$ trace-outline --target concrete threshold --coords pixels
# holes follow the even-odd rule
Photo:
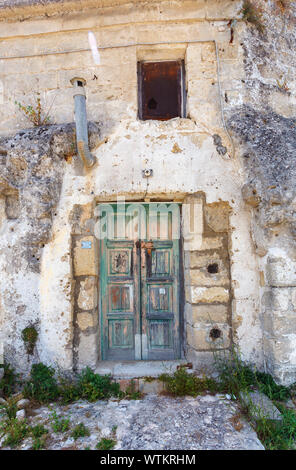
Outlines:
[[[183,360],[169,360],[167,361],[126,361],[122,362],[112,361],[103,361],[99,362],[96,368],[95,373],[102,375],[110,374],[115,379],[129,379],[143,377],[157,377],[163,373],[172,373],[176,370],[178,365],[185,364],[189,361]]]

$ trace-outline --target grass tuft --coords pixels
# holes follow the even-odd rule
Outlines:
[[[81,437],[85,437],[90,435],[89,429],[82,423],[79,423],[79,424],[75,426],[71,434],[71,437],[73,437],[75,441],[76,440]]]
[[[116,444],[116,440],[112,439],[102,438],[98,443],[96,446],[96,449],[101,450],[109,450],[113,449]]]

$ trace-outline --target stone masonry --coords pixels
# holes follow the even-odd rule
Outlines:
[[[287,2],[251,0],[254,16],[247,15],[244,0],[150,0],[106,0],[102,3],[91,0],[32,0],[0,1],[0,336],[0,359],[12,364],[20,373],[28,374],[32,363],[41,361],[67,374],[86,366],[95,367],[100,360],[99,244],[94,236],[95,208],[99,202],[116,202],[118,196],[132,202],[178,201],[182,206],[182,239],[181,332],[184,356],[198,371],[210,367],[215,349],[228,350],[236,344],[244,360],[273,375],[278,382],[289,384],[296,381],[296,337],[295,162],[296,141],[295,136],[296,87],[295,28],[296,5],[294,1]],[[186,114],[167,121],[138,119],[138,61],[184,61]],[[73,88],[69,80],[75,77],[85,78],[90,150],[96,158],[96,166],[85,169],[77,156],[74,119]],[[48,125],[34,127],[22,109],[36,106],[38,97],[41,104],[41,115],[50,119]],[[33,354],[26,353],[22,332],[26,327],[35,327],[39,336]],[[87,31],[93,31],[100,49],[101,65],[95,65],[88,43]],[[82,241],[92,243],[87,258],[81,246]],[[154,170],[148,182],[141,174],[146,168]]]

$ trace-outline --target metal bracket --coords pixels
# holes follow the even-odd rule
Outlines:
[[[144,169],[146,170],[142,170],[142,177],[144,178],[148,178],[152,176],[153,176],[153,169]]]

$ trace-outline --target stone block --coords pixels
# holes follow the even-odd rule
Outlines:
[[[219,58],[224,61],[227,60],[234,60],[238,59],[239,52],[239,48],[238,43],[235,43],[229,44],[229,42],[226,44],[220,45],[219,50]]]
[[[211,264],[217,263],[218,265],[218,269],[221,270],[226,268],[222,265],[226,263],[225,262],[218,253],[219,252],[215,252],[208,254],[202,254],[198,251],[191,251],[189,254],[189,266],[191,269],[200,268],[204,268]]]
[[[190,284],[193,286],[209,286],[207,287],[216,286],[228,286],[229,284],[229,280],[228,276],[220,272],[221,273],[212,273],[214,274],[209,273],[207,269],[203,268],[202,269],[198,269],[190,270]]]
[[[263,349],[265,357],[268,358],[268,364],[269,370],[270,368],[269,372],[272,373],[272,365],[273,367],[274,361],[274,340],[271,338],[267,336],[269,335],[264,334],[263,343]]]
[[[291,333],[293,334],[288,334],[281,337],[276,338],[274,342],[274,362],[283,365],[287,364],[296,366],[296,360],[295,349],[296,347],[295,334]]]
[[[221,248],[223,247],[223,237],[204,237],[202,241],[202,246],[201,244],[200,250],[211,250]]]
[[[290,259],[280,258],[273,258],[269,257],[267,262],[266,271],[267,278],[269,286],[284,287],[296,286],[296,262]]]
[[[230,339],[229,330],[230,328],[228,324],[217,324],[211,325],[203,325],[195,328],[188,324],[186,325],[187,341],[188,345],[197,350],[206,350],[219,348],[228,348],[230,345]]]
[[[232,20],[232,19],[237,17],[241,12],[241,2],[235,2],[230,0],[226,1],[222,0],[212,0],[206,3],[206,17],[209,21],[210,19],[214,20],[223,19],[223,20],[228,19]]]
[[[192,326],[197,327],[202,323],[214,324],[215,323],[227,323],[228,315],[228,306],[220,304],[214,305],[192,305],[186,302],[185,309],[185,316],[186,322],[190,323]]]
[[[276,382],[281,384],[285,386],[288,386],[295,383],[296,381],[296,373],[295,366],[290,367],[288,366],[279,365],[275,364],[271,372]]]
[[[192,80],[192,79],[188,81],[188,92],[187,96],[196,99],[204,100],[215,99],[217,92],[215,88],[212,83],[213,83],[213,78],[212,80],[213,72],[212,70],[210,78],[196,79]],[[209,70],[207,70],[207,74],[209,74]]]
[[[212,303],[216,302],[221,303],[225,303],[229,301],[229,290],[222,287],[197,287],[191,286],[191,293],[192,303]]]
[[[77,303],[78,303],[78,307],[82,310],[90,310],[94,309],[97,305],[98,300],[97,295],[97,277],[87,277],[86,279],[81,281],[80,284],[80,288]]]
[[[71,213],[70,220],[71,218],[72,232],[73,234],[78,235],[84,234],[90,231],[90,228],[93,228],[94,224],[94,219],[92,218],[93,214],[93,203],[89,203],[84,205],[75,205]]]
[[[144,378],[140,378],[139,381],[139,389],[140,393],[149,394],[149,393],[153,394],[157,394],[162,393],[165,389],[164,383],[158,380],[147,380]]]
[[[99,343],[97,334],[92,334],[88,335],[80,333],[79,337],[78,354],[78,369],[82,369],[88,366],[89,367],[94,369],[96,366],[98,358],[98,349]]]
[[[83,331],[87,329],[88,328],[94,328],[98,323],[98,316],[96,312],[94,314],[87,312],[82,312],[77,314],[77,321],[79,329]]]
[[[202,44],[201,51],[201,58],[202,62],[209,62],[214,61],[216,60],[216,56],[215,45],[213,42],[208,42],[210,43],[206,43]]]
[[[240,396],[245,405],[249,407],[249,411],[252,417],[256,419],[261,419],[264,417],[268,419],[277,420],[282,420],[282,416],[279,410],[274,406],[272,402],[265,394],[258,391],[252,392],[241,392]]]
[[[274,336],[278,341],[283,336],[287,337],[291,333],[296,331],[296,317],[294,311],[283,311],[285,312],[275,310],[271,311],[267,309],[263,314],[263,323],[264,329],[269,335]]]
[[[194,66],[194,63],[196,67],[196,63],[200,63],[201,61],[201,49],[202,51],[201,43],[198,43],[194,44],[189,44],[186,51],[186,62],[190,68],[190,65]]]
[[[98,240],[93,236],[82,236],[80,237],[74,237],[74,276],[98,276]]]
[[[183,230],[184,246],[184,250],[200,250],[202,245],[203,240],[202,236],[203,232],[203,202],[202,198],[197,198],[193,197],[187,199],[185,203],[182,206]]]
[[[205,210],[204,208],[205,216],[205,220],[207,224],[213,231],[218,232],[227,232],[229,229],[229,216],[230,208],[228,204],[224,203],[214,203],[205,205]]]
[[[135,378],[136,379],[119,379],[118,381],[120,388],[121,391],[124,392],[131,391],[133,387],[133,391],[138,393],[139,389],[139,379]]]
[[[275,334],[274,333],[274,325],[273,312],[269,310],[266,310],[263,314],[263,327],[265,332],[267,332],[271,335]]]
[[[272,309],[274,310],[278,310],[285,311],[289,309],[290,298],[290,294],[292,293],[290,288],[280,288],[274,287],[276,288],[272,288],[269,292],[269,300],[267,296],[267,302],[269,302]]]

